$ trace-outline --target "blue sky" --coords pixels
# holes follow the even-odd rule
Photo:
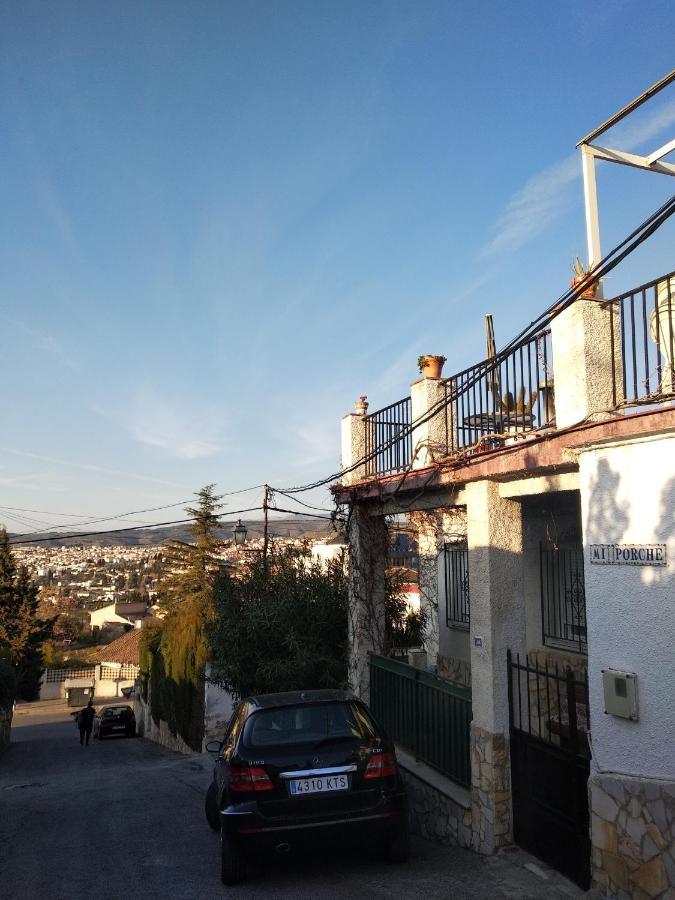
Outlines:
[[[405,396],[420,353],[444,353],[449,375],[484,356],[483,314],[492,311],[500,345],[567,288],[570,260],[585,249],[580,164],[574,146],[585,133],[672,68],[675,20],[672,2],[398,2],[70,2],[46,3],[4,4],[0,29],[1,120],[0,349],[6,389],[0,450],[0,505],[95,516],[181,501],[209,481],[228,491],[265,481],[283,488],[335,472],[339,455],[339,418],[363,392],[375,408]],[[606,164],[598,177],[605,251],[671,194],[672,180]],[[669,90],[610,136],[625,149],[652,151],[675,131],[675,90]],[[670,223],[605,284],[618,292],[674,268],[675,223]],[[40,514],[40,521],[74,520]]]

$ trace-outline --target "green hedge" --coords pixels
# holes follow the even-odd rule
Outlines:
[[[172,658],[172,641],[177,640],[189,641],[188,636],[179,632],[170,620],[163,627],[150,629],[143,633],[140,649],[141,695],[145,701],[150,701],[150,713],[155,724],[159,726],[160,721],[165,721],[174,736],[180,736],[193,750],[201,750],[204,725],[204,684],[202,671],[194,663],[193,654],[187,654],[187,665],[178,668]]]

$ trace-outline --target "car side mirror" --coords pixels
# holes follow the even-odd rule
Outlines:
[[[207,743],[205,748],[207,752],[216,754],[219,753],[222,747],[222,742],[215,740]]]

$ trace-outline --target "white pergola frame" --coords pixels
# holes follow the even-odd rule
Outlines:
[[[602,260],[600,237],[599,216],[595,168],[596,160],[612,162],[660,174],[675,176],[675,164],[661,161],[664,157],[675,150],[675,139],[671,140],[647,156],[641,156],[621,150],[602,147],[591,142],[675,80],[675,69],[581,140],[576,146],[581,149],[589,268],[593,268]]]

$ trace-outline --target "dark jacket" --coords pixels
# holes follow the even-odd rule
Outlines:
[[[88,706],[83,708],[78,715],[78,727],[83,730],[91,730],[93,725],[93,721],[96,713],[95,708]]]

